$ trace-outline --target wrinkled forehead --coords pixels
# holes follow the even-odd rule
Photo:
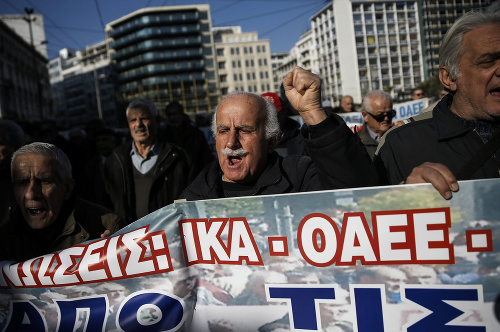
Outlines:
[[[144,117],[153,118],[153,116],[149,109],[148,109],[145,107],[136,107],[132,108],[129,108],[128,111],[128,117],[137,117],[139,116]]]
[[[217,126],[222,125],[229,125],[233,124],[238,125],[247,125],[258,126],[264,123],[266,113],[264,101],[256,96],[248,95],[236,95],[225,98],[217,108],[217,114],[216,118],[217,122]]]
[[[60,177],[55,166],[55,162],[47,156],[40,154],[26,154],[17,156],[14,160],[13,167],[13,172],[14,176],[24,176],[28,175],[32,173],[36,176],[55,177],[60,178]]]

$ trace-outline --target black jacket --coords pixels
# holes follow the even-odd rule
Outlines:
[[[326,120],[319,124],[311,127],[303,126],[302,132],[309,156],[293,156],[281,157],[275,152],[269,155],[267,166],[255,184],[254,195],[263,195],[302,192],[319,190],[368,186],[376,184],[376,175],[365,148],[358,138],[345,124],[341,118],[336,115],[331,114]],[[217,161],[205,168],[196,178],[180,197],[189,200],[214,199],[223,197],[221,180],[222,172]]]
[[[12,210],[12,215],[10,223],[0,228],[0,260],[7,260],[22,261],[71,247],[88,240],[99,239],[105,230],[109,230],[112,234],[125,226],[124,222],[113,212],[103,207],[81,199],[77,198],[73,195],[71,199],[65,202],[60,212],[57,220],[47,227],[42,229],[32,229],[25,221],[20,210],[17,206]]]
[[[149,194],[148,205],[148,213],[153,212],[160,208],[172,203],[187,186],[193,177],[191,165],[184,151],[176,145],[164,141],[160,143],[160,152],[153,171],[153,183]],[[137,220],[136,211],[135,189],[133,171],[133,166],[130,154],[133,142],[129,142],[117,147],[107,159],[105,165],[105,173],[106,189],[113,204],[113,210],[125,219],[128,224]]]
[[[214,160],[214,157],[203,132],[198,128],[185,121],[184,120],[183,126],[177,129],[166,126],[164,133],[166,140],[183,148],[186,153],[192,162],[194,174],[196,174],[200,171],[207,165]]]
[[[442,99],[432,111],[420,114],[403,125],[392,129],[384,135],[376,155],[374,162],[379,173],[382,183],[398,184],[406,180],[414,168],[426,162],[440,163],[446,165],[455,176],[485,143],[479,134],[474,130],[465,127],[453,114],[449,108],[453,97],[449,94]],[[499,178],[499,161],[495,156],[488,160],[472,175],[471,179]]]

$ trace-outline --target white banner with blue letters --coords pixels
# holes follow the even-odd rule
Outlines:
[[[444,200],[431,185],[412,185],[227,199],[172,204],[137,221],[108,238],[91,241],[54,253],[19,263],[2,262],[0,281],[0,330],[5,331],[369,331],[500,331],[499,315],[500,307],[500,180],[460,181],[460,191],[449,201]]]

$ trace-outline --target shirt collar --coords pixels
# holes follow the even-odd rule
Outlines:
[[[369,125],[366,125],[367,132],[368,132],[371,138],[378,142],[382,141],[380,140],[382,139],[367,126]]]
[[[158,150],[160,150],[158,142],[158,140],[157,139],[151,148],[148,152],[146,157],[150,156],[159,155],[160,151]],[[135,145],[135,143],[136,142],[132,141],[132,148],[130,151],[130,155],[133,156],[134,154],[140,156]]]

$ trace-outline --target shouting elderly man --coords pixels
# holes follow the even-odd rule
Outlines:
[[[375,160],[379,172],[390,184],[430,182],[447,199],[452,198],[452,191],[458,190],[457,180],[493,178],[499,177],[500,162],[496,156],[500,147],[500,81],[500,13],[469,12],[456,21],[444,37],[439,54],[440,69],[439,76],[441,82],[449,92],[432,111],[417,116],[405,124],[386,133],[379,147]]]
[[[216,198],[274,194],[363,186],[374,184],[375,174],[371,167],[369,156],[359,139],[335,113],[328,116],[321,107],[321,86],[319,76],[297,67],[282,80],[287,97],[293,108],[297,110],[305,122],[303,132],[310,157],[304,156],[293,156],[281,157],[274,150],[280,129],[275,108],[269,101],[259,95],[239,92],[228,95],[219,104],[214,115],[212,126],[215,135],[218,160],[203,170],[180,197],[189,200],[212,199]]]
[[[64,249],[85,241],[114,233],[124,226],[118,216],[105,208],[77,198],[74,193],[74,181],[71,175],[71,164],[66,155],[53,144],[37,142],[20,147],[13,155],[11,164],[14,194],[18,206],[13,210],[12,217],[8,224],[0,229],[0,260],[10,260],[21,261]]]

